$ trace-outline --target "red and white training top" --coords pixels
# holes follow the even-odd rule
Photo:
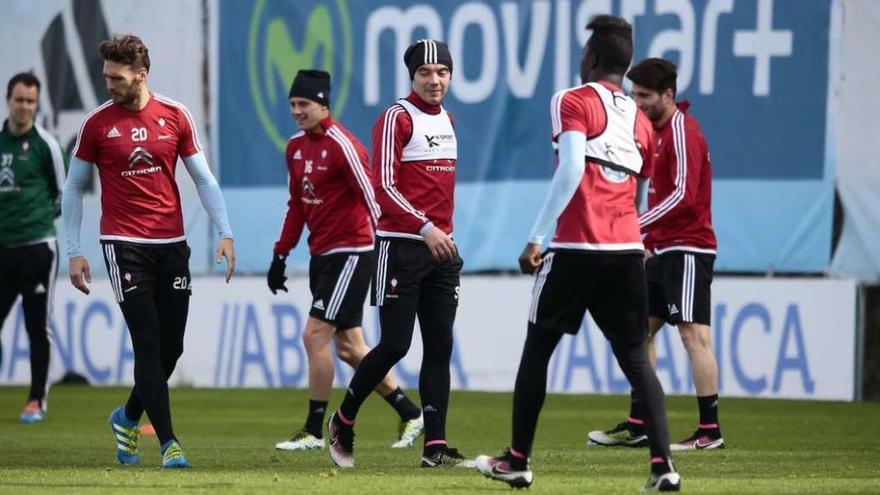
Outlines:
[[[635,204],[637,181],[633,175],[592,162],[588,158],[607,148],[610,152],[603,152],[603,158],[614,158],[614,150],[619,150],[620,160],[611,160],[644,177],[651,173],[653,148],[653,131],[649,120],[617,86],[604,81],[559,91],[551,100],[552,138],[555,143],[563,132],[572,131],[583,133],[587,138],[586,166],[580,185],[571,200],[557,220],[557,228],[549,246],[554,248],[609,252],[639,251],[643,249]],[[623,153],[638,153],[640,157],[624,158]],[[600,150],[595,142],[603,142]],[[609,115],[614,120],[609,126]],[[622,123],[632,127],[626,130]]]
[[[420,230],[430,223],[447,234],[452,234],[457,150],[457,144],[452,116],[440,106],[429,105],[412,92],[408,97],[397,102],[379,116],[372,131],[372,166],[376,197],[382,212],[378,224],[377,235],[387,237],[400,237],[421,240]]]
[[[97,166],[101,185],[102,215],[100,225],[100,239],[105,240],[118,240],[142,243],[171,243],[185,239],[179,191],[175,179],[177,158],[190,156],[202,151],[193,120],[186,106],[158,94],[151,93],[147,105],[139,111],[133,111],[111,101],[106,102],[86,116],[80,129],[73,155]]]
[[[711,219],[711,183],[712,177],[710,156],[705,138],[696,119],[686,113],[690,103],[685,101],[678,104],[678,108],[670,119],[655,130],[656,148],[653,171],[648,192],[648,210],[642,213],[639,220],[642,231],[647,233],[644,241],[647,248],[659,254],[668,251],[682,251],[715,254],[717,245]]]
[[[310,233],[308,241],[311,255],[317,255],[344,252],[371,251],[374,244],[373,230],[379,215],[367,162],[367,152],[361,142],[340,124],[329,117],[320,122],[320,131],[298,133],[289,139],[285,154],[289,177],[290,198],[281,234],[274,248],[274,253],[285,255],[297,244],[304,226],[308,226]]]

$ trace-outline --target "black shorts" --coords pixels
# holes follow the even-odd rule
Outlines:
[[[182,241],[168,244],[147,244],[122,241],[101,241],[109,278],[117,302],[122,303],[127,298],[146,293],[152,294],[159,290],[191,295],[191,277],[188,264],[191,252],[186,242]]]
[[[0,293],[5,301],[7,296],[11,297],[10,304],[12,304],[18,295],[33,295],[48,294],[54,285],[57,274],[57,242],[53,240],[29,245],[10,247],[0,246]]]
[[[711,286],[713,275],[715,256],[708,254],[673,251],[653,256],[646,263],[646,272],[648,283],[649,305],[649,315],[661,319],[670,324],[691,323],[711,325]]]
[[[543,263],[536,278],[529,310],[529,321],[536,326],[551,331],[577,334],[587,310],[608,340],[613,343],[636,344],[647,340],[647,295],[643,254],[600,253],[558,249],[551,249],[543,256]]]
[[[371,302],[373,306],[382,306],[392,304],[400,304],[416,307],[420,304],[450,304],[457,307],[459,298],[460,274],[464,261],[458,256],[451,260],[439,261],[435,260],[426,244],[422,241],[399,238],[379,238],[377,241],[375,278],[372,285]]]
[[[331,324],[339,330],[362,326],[363,308],[373,269],[373,251],[367,252],[345,252],[313,256],[310,261],[309,270],[310,288],[312,295],[312,304],[309,315],[313,317]]]

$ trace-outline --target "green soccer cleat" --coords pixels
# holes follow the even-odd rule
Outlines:
[[[476,462],[472,459],[467,458],[460,453],[456,448],[452,448],[447,445],[437,445],[439,446],[429,447],[424,451],[420,466],[423,468],[432,468],[444,466],[448,467],[469,468],[476,468]]]
[[[643,426],[637,425],[628,421],[624,421],[610,430],[602,431],[597,430],[588,432],[588,445],[614,446],[637,447],[644,447],[648,445],[648,438]]]

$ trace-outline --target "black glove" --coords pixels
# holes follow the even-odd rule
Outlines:
[[[273,254],[272,262],[268,271],[267,276],[268,287],[273,294],[276,294],[278,290],[282,290],[285,292],[289,292],[285,285],[287,278],[285,275],[287,255]]]

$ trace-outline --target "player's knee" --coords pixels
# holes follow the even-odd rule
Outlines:
[[[708,328],[701,325],[689,324],[680,324],[679,329],[680,336],[683,345],[688,352],[698,352],[706,350],[711,351],[711,339]]]
[[[452,342],[450,341],[447,346],[444,342],[438,345],[426,347],[423,352],[423,361],[433,364],[438,364],[447,363],[450,361],[452,352]]]
[[[404,358],[408,352],[410,347],[410,343],[403,341],[390,341],[386,339],[380,341],[379,345],[376,346],[375,351],[389,360],[393,362],[397,362]]]
[[[311,327],[307,327],[302,336],[303,343],[308,353],[311,353],[318,350],[327,343],[326,339],[323,337],[321,329]]]
[[[363,357],[356,347],[349,342],[342,340],[336,340],[336,353],[340,360],[355,368],[359,365],[362,358]]]

